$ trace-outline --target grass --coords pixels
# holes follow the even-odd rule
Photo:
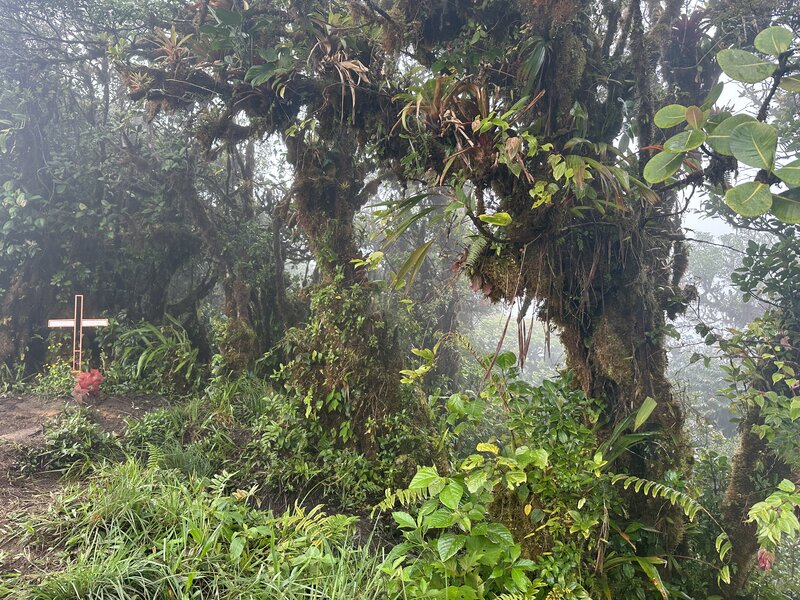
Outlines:
[[[209,479],[183,475],[180,471],[144,465],[132,458],[121,464],[101,467],[86,485],[68,487],[50,511],[25,523],[28,541],[64,554],[66,566],[62,572],[14,577],[0,583],[0,597],[51,600],[70,599],[243,598],[376,599],[389,597],[381,570],[382,554],[353,541],[355,518],[343,515],[325,515],[320,507],[308,510],[297,507],[278,515],[252,507],[255,490],[229,490],[230,475],[225,474]]]

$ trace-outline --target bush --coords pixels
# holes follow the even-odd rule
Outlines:
[[[97,424],[91,421],[87,411],[83,409],[65,412],[45,424],[44,443],[38,446],[21,448],[18,463],[19,470],[23,473],[47,470],[64,471],[83,471],[93,469],[93,463],[109,458],[117,458],[121,456],[121,448],[115,436],[102,430]]]
[[[186,331],[177,320],[167,315],[163,324],[159,325],[143,322],[134,325],[117,323],[112,323],[110,327],[102,329],[98,335],[101,344],[106,350],[104,357],[104,372],[108,393],[129,393],[134,391],[167,395],[197,391],[202,384],[204,375],[198,356],[198,349],[193,347]]]

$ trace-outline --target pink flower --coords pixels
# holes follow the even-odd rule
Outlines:
[[[766,572],[770,570],[774,562],[774,554],[768,550],[764,548],[760,548],[757,555],[758,559],[758,566]]]

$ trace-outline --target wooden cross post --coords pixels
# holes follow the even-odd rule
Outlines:
[[[84,319],[83,314],[83,295],[75,295],[74,304],[74,315],[73,319],[54,319],[48,320],[48,327],[53,328],[73,328],[73,340],[72,373],[79,373],[82,368],[82,340],[84,327],[97,327],[108,326],[109,322],[108,319]]]

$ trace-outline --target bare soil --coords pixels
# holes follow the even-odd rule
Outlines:
[[[47,472],[21,478],[15,471],[14,466],[20,446],[36,446],[42,442],[45,423],[70,406],[78,406],[75,400],[28,394],[1,394],[0,399],[0,573],[31,573],[39,571],[52,561],[43,550],[21,544],[18,527],[13,526],[19,516],[44,512],[64,486],[59,473]],[[88,409],[90,417],[106,431],[120,433],[124,432],[126,419],[137,417],[166,403],[165,399],[159,396],[134,395],[130,396],[106,396],[101,394],[82,405]]]

